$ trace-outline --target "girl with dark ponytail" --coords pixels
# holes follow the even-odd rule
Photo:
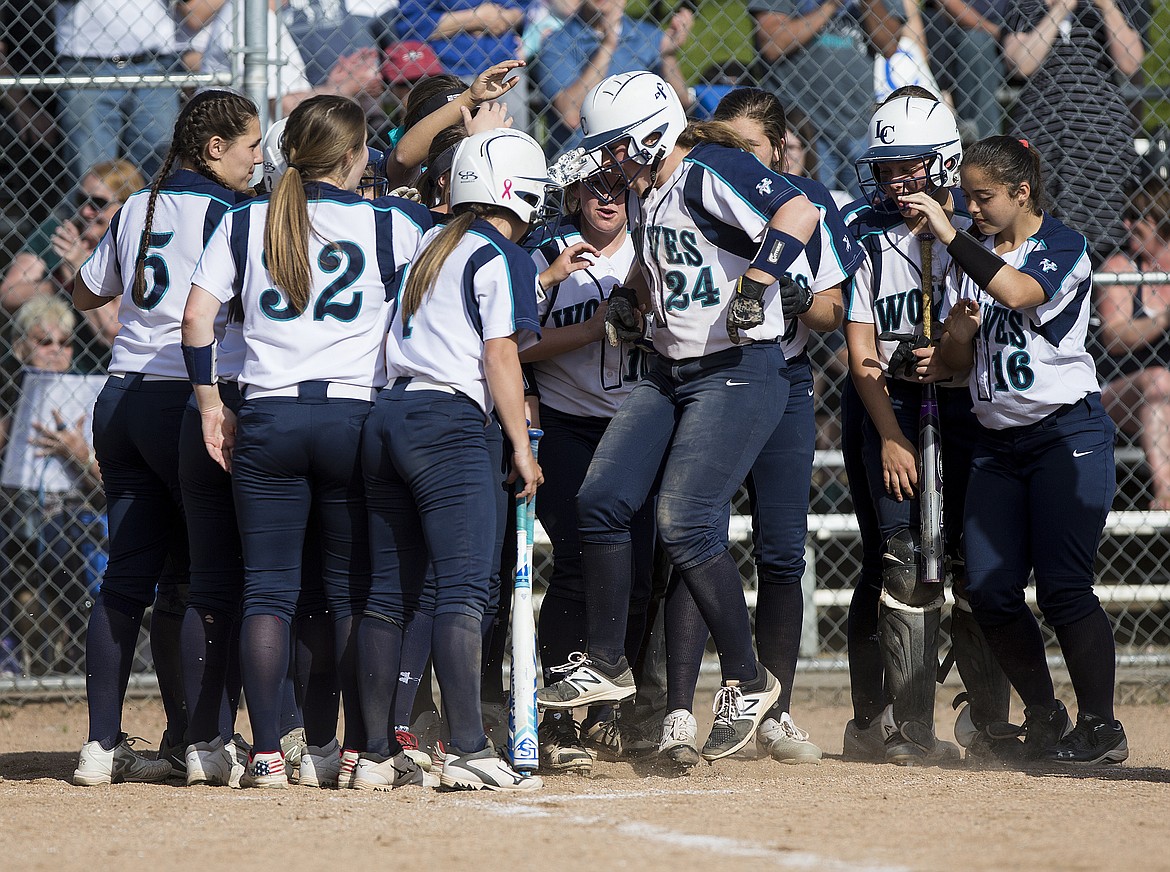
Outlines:
[[[102,465],[109,515],[110,561],[90,618],[87,642],[87,693],[91,727],[73,779],[77,785],[91,785],[122,781],[155,781],[183,772],[187,713],[184,708],[179,645],[189,561],[179,477],[180,424],[191,390],[179,342],[180,324],[192,274],[214,227],[245,190],[260,156],[259,114],[250,100],[231,92],[213,89],[194,96],[178,116],[166,161],[150,188],[131,195],[74,281],[73,301],[80,310],[96,309],[120,297],[118,318],[122,326],[113,345],[109,379],[96,403],[93,422],[95,455]],[[167,719],[157,761],[144,760],[130,749],[121,726],[121,709],[143,612],[154,600],[159,591],[151,624],[152,649]]]
[[[1095,553],[1115,493],[1114,425],[1103,407],[1093,358],[1085,347],[1091,303],[1092,271],[1089,240],[1046,213],[1040,155],[1025,141],[1001,135],[979,141],[967,151],[960,173],[974,227],[960,232],[944,219],[940,206],[918,193],[905,196],[906,207],[922,212],[959,269],[948,274],[946,334],[938,351],[952,368],[971,368],[970,390],[980,425],[970,472],[963,529],[970,606],[995,656],[1025,705],[1022,756],[1068,766],[1119,763],[1129,756],[1125,732],[1114,716],[1115,644],[1111,624],[1093,590]],[[1025,587],[1034,572],[1039,608],[1061,645],[1079,710],[1075,728],[1063,704],[1055,696],[1040,628],[1025,600]]]

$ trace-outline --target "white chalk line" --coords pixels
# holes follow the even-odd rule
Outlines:
[[[682,790],[649,789],[637,791],[618,791],[607,793],[526,796],[514,802],[502,802],[461,796],[461,804],[472,805],[499,816],[556,819],[559,823],[610,828],[625,836],[687,850],[768,861],[778,868],[824,870],[828,872],[907,872],[905,867],[886,866],[867,863],[859,864],[830,858],[809,852],[785,851],[734,838],[685,832],[642,821],[616,821],[606,817],[564,814],[561,810],[542,807],[574,802],[608,802],[666,796],[704,796],[733,794],[733,790]]]

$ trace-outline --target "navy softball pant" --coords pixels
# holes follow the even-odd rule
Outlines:
[[[172,588],[187,583],[188,550],[178,469],[181,420],[192,389],[187,380],[153,380],[138,374],[111,375],[96,400],[93,421],[95,455],[100,464],[106,497],[109,527],[109,560],[100,589],[144,609],[155,600],[156,586],[166,610],[182,616],[183,602]]]
[[[430,390],[406,391],[411,379],[403,378],[380,393],[366,426],[362,452],[369,517],[369,538],[374,574],[365,612],[404,626],[410,615],[420,607],[429,564],[434,578],[434,615],[461,614],[481,620],[489,607],[493,572],[498,578],[499,550],[500,437],[498,424],[465,394]]]
[[[536,497],[536,512],[551,540],[554,562],[548,590],[571,600],[584,603],[585,591],[577,513],[576,499],[598,445],[611,419],[566,414],[541,404],[540,421],[544,433],[540,448],[540,461],[545,477]],[[631,520],[631,537],[634,544],[634,575],[630,601],[631,611],[637,613],[645,610],[651,596],[654,543],[654,500],[647,499]]]
[[[726,509],[758,454],[784,414],[789,391],[786,362],[778,343],[757,343],[687,360],[655,359],[650,374],[635,387],[604,433],[577,498],[581,541],[614,544],[630,541],[632,519],[660,478],[657,518],[658,533],[674,567],[685,571],[727,550]]]
[[[298,397],[271,397],[246,400],[239,411],[237,441],[232,460],[232,482],[244,559],[244,615],[277,615],[290,623],[296,613],[302,585],[304,541],[311,516],[319,526],[321,545],[321,572],[325,598],[336,621],[362,611],[369,586],[370,569],[365,500],[359,454],[362,429],[372,404],[362,399],[328,398],[326,382],[301,383]]]
[[[1031,572],[1035,574],[1039,610],[1053,628],[1075,623],[1097,609],[1100,604],[1093,590],[1095,556],[1115,491],[1114,426],[1095,392],[1033,424],[1001,430],[982,429],[973,459],[965,513],[965,536],[969,598],[978,622],[993,627],[1010,622],[1026,609],[1024,592]]]

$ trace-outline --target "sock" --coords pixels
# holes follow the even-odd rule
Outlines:
[[[1031,611],[1023,607],[1017,617],[1005,624],[991,625],[980,623],[988,644],[1009,680],[1020,696],[1025,706],[1038,705],[1050,709],[1055,703],[1055,694],[1045,655],[1044,642],[1039,625]]]
[[[332,615],[326,611],[298,616],[295,620],[295,673],[302,700],[302,711],[307,745],[324,748],[336,737],[340,695],[338,673],[335,662],[334,629]]]
[[[412,723],[411,716],[424,672],[430,657],[434,616],[417,610],[409,620],[404,630],[400,663],[396,680],[391,727],[408,726]]]
[[[288,622],[279,616],[262,614],[244,617],[240,633],[244,691],[247,696],[249,713],[253,734],[253,753],[281,752],[279,728],[285,678],[287,674],[290,655],[290,630]]]
[[[596,543],[585,541],[581,543],[586,595],[586,633],[589,656],[616,665],[624,654],[625,631],[633,576],[633,547],[629,540],[621,543]]]
[[[363,620],[355,614],[334,619],[333,633],[334,645],[334,665],[340,690],[344,727],[343,745],[345,749],[360,750],[366,747],[368,743],[364,717],[360,702],[359,679],[357,655],[358,651],[358,632]]]
[[[804,598],[800,583],[775,583],[760,577],[755,620],[757,649],[759,660],[781,683],[781,694],[776,704],[768,715],[777,719],[782,712],[790,712],[792,691],[797,665],[803,621]]]
[[[365,748],[367,752],[385,757],[391,756],[392,743],[389,733],[389,722],[392,709],[394,691],[399,670],[403,635],[403,628],[391,621],[366,615],[358,623],[356,637],[357,648],[358,688],[361,712],[367,734]],[[347,747],[350,747],[347,728]],[[477,626],[477,651],[479,638]]]
[[[150,625],[150,647],[167,723],[166,730],[171,742],[183,743],[187,730],[187,715],[184,697],[184,687],[182,667],[182,630],[184,616],[161,612],[156,609],[152,614]]]
[[[225,702],[226,684],[234,622],[225,614],[209,609],[190,606],[185,611],[181,627],[181,642],[182,666],[188,722],[185,744],[208,742],[221,734],[222,710]]]
[[[434,678],[431,658],[428,660],[421,674],[419,685],[414,698],[414,703],[410,715],[410,723],[414,724],[424,714],[429,712],[438,715],[439,708],[434,699]],[[433,623],[432,625],[432,638],[433,636]]]
[[[242,691],[242,677],[239,652],[239,643],[240,621],[238,617],[231,622],[231,633],[229,638],[223,702],[221,706],[219,727],[221,736],[226,741],[234,736],[236,723]]]
[[[737,564],[730,553],[726,550],[700,564],[680,572],[714,640],[719,654],[723,680],[751,681],[757,677],[756,660],[748,614],[743,597],[742,581]]]
[[[503,680],[503,663],[506,651],[509,632],[511,605],[511,585],[501,599],[495,612],[490,614],[486,613],[482,620],[481,683],[482,700],[500,703],[505,703],[509,692]]]
[[[88,741],[99,741],[105,750],[112,750],[120,738],[122,707],[133,662],[134,652],[145,608],[117,595],[99,591],[95,599],[89,621],[86,642],[86,688],[89,716]]]
[[[545,685],[552,684],[564,676],[560,673],[552,672],[553,668],[567,663],[571,653],[586,651],[585,624],[585,601],[569,599],[554,589],[547,592],[541,606],[537,630],[540,657]]]
[[[696,687],[709,633],[707,626],[687,586],[682,580],[681,575],[675,575],[666,594],[665,605],[667,696],[667,712],[682,709],[692,712]]]
[[[884,687],[884,663],[878,637],[878,625],[880,582],[875,586],[863,577],[854,590],[848,611],[847,626],[847,650],[851,695],[855,721],[858,728],[865,729],[888,705]]]
[[[304,722],[302,714],[303,698],[301,694],[302,689],[298,683],[296,673],[298,662],[296,651],[298,641],[294,635],[292,642],[292,648],[293,654],[290,658],[288,671],[282,682],[281,693],[281,706],[279,720],[279,733],[281,737],[285,736],[295,729],[304,727]]]
[[[452,744],[465,753],[473,753],[484,748],[486,744],[480,699],[480,674],[481,639],[479,619],[459,613],[444,613],[434,617],[432,652],[435,673],[442,691],[445,715],[449,725]]]
[[[1110,722],[1114,721],[1115,643],[1111,622],[1102,608],[1098,607],[1079,621],[1055,629],[1077,699],[1078,713],[1089,713],[1101,717]]]

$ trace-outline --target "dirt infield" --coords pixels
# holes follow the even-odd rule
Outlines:
[[[82,789],[68,784],[87,725],[84,706],[30,705],[0,710],[0,868],[7,870],[77,870],[194,868],[294,872],[328,868],[526,870],[668,869],[675,872],[751,869],[853,870],[900,869],[931,870],[1153,870],[1170,868],[1170,706],[1132,706],[1118,710],[1130,736],[1131,756],[1125,767],[1079,772],[912,769],[845,763],[836,758],[848,709],[823,705],[800,708],[798,720],[830,754],[819,766],[782,766],[769,760],[729,759],[677,779],[640,775],[629,764],[597,764],[593,778],[549,777],[543,792],[522,798],[487,794],[450,794],[414,787],[383,795],[293,788],[283,794],[154,784]],[[163,728],[157,702],[129,701],[125,727],[155,741]],[[940,733],[949,728],[954,716],[940,712]]]

